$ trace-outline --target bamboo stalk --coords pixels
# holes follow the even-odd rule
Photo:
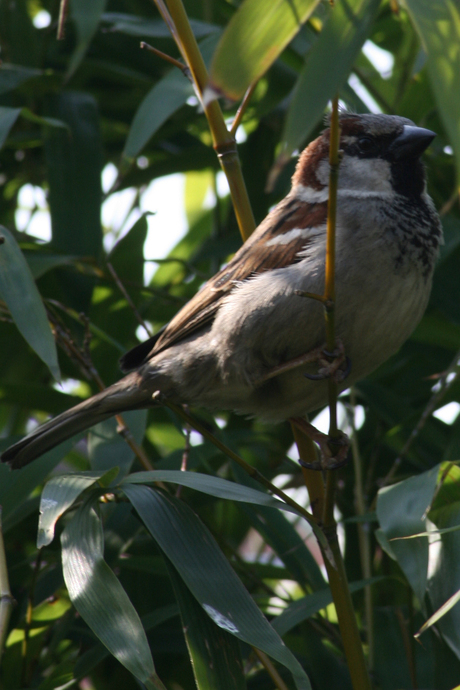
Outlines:
[[[240,232],[244,241],[250,236],[255,228],[255,222],[241,169],[234,136],[227,129],[219,103],[215,98],[208,100],[204,97],[208,79],[208,75],[206,67],[181,0],[166,0],[167,9],[174,27],[173,37],[177,38],[176,42],[185,62],[189,69],[195,88],[203,107],[210,129],[214,148],[218,156],[219,161],[228,181],[231,196]],[[157,6],[164,3],[155,0]]]

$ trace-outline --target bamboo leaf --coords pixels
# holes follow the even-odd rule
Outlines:
[[[330,11],[329,17],[320,35],[307,56],[305,66],[299,77],[288,112],[283,137],[284,143],[283,156],[289,156],[297,148],[301,146],[322,115],[328,101],[333,98],[347,78],[352,67],[353,63],[370,31],[381,0],[337,0]]]
[[[216,625],[194,598],[173,566],[167,560],[168,570],[179,605],[183,628],[191,661],[197,687],[200,690],[245,690],[246,686],[243,671],[243,664],[238,640],[223,629]]]
[[[94,633],[118,660],[122,664],[137,678],[151,688],[165,689],[155,671],[146,635],[138,615],[121,584],[103,559],[103,534],[101,522],[90,502],[85,502],[64,530],[61,537],[63,574],[72,603]]]
[[[60,380],[60,375],[56,347],[43,303],[27,263],[12,234],[5,228],[0,226],[0,234],[5,240],[0,246],[0,295],[7,305],[12,317],[20,332],[32,348],[48,367],[56,380]]]
[[[292,39],[317,6],[319,0],[272,0],[268,3],[264,0],[244,0],[228,25],[218,45],[211,65],[209,85],[211,90],[235,100],[242,97],[249,86],[258,80],[269,68]]]
[[[15,123],[18,117],[21,112],[21,108],[12,108],[4,106],[0,106],[0,148],[2,148],[8,136],[11,129]]]
[[[72,505],[83,492],[98,482],[103,486],[107,486],[117,474],[117,467],[105,472],[89,472],[66,475],[59,475],[50,479],[45,486],[42,493],[40,505],[40,512],[37,543],[38,548],[49,545],[54,538],[55,525],[57,521]]]
[[[460,6],[453,0],[439,0],[435,2],[428,0],[405,0],[408,11],[428,57],[427,64],[431,85],[434,93],[441,118],[447,131],[455,154],[457,171],[457,183],[460,187],[460,29]]]
[[[190,508],[180,501],[153,491],[149,487],[125,484],[123,490],[157,543],[171,561],[192,593],[212,620],[220,627],[247,643],[260,649],[287,667],[293,675],[297,688],[304,690],[311,688],[308,678],[299,663],[275,632],[249,595],[218,547],[212,536]]]
[[[273,508],[281,509],[296,513],[293,508],[266,493],[217,477],[199,473],[168,470],[157,470],[134,473],[125,478],[122,485],[127,484],[146,484],[158,482],[169,482],[188,487],[219,498],[266,506]]]

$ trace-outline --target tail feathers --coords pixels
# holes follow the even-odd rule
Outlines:
[[[152,400],[150,392],[140,387],[137,373],[133,372],[112,386],[58,416],[39,427],[26,437],[3,452],[1,456],[2,461],[10,464],[13,469],[21,468],[69,438],[121,412],[148,407]]]

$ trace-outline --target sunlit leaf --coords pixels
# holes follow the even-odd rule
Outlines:
[[[228,25],[214,55],[210,72],[210,88],[218,93],[235,100],[243,96],[248,87],[260,78],[274,62],[311,14],[318,3],[318,0],[272,0],[268,3],[264,0],[244,0]]]
[[[438,477],[439,467],[435,468],[394,485],[383,488],[379,491],[377,505],[377,514],[380,525],[387,539],[391,540],[397,537],[407,536],[424,531],[425,519],[431,503]],[[423,601],[427,584],[428,558],[428,542],[424,540],[391,541],[391,548],[419,600]]]
[[[238,640],[223,629],[215,624],[198,603],[184,583],[173,566],[169,562],[168,570],[180,608],[182,623],[196,683],[199,690],[246,690],[246,685],[244,677],[240,646]]]
[[[97,483],[106,487],[117,474],[116,468],[105,472],[89,472],[55,476],[48,481],[43,490],[40,503],[40,513],[37,542],[37,548],[49,545],[54,538],[55,524],[65,511],[69,509],[80,495],[86,490]]]
[[[156,675],[146,635],[139,617],[122,586],[104,560],[103,555],[103,538],[102,525],[91,503],[85,502],[66,527],[61,536],[62,550],[62,562],[65,582],[72,602],[77,610],[95,634],[118,660],[122,664],[137,678],[148,686],[164,690],[164,686]]]

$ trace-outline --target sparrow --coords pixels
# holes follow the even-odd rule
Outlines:
[[[328,201],[330,129],[326,128],[300,155],[288,194],[268,215],[236,254],[178,313],[163,330],[125,354],[120,360],[122,370],[129,373],[120,381],[41,426],[4,452],[1,459],[15,468],[22,467],[66,439],[118,413],[157,405],[162,398],[177,404],[231,410],[272,422],[300,417],[327,404],[327,381],[306,378],[317,371],[316,360],[325,343],[324,307],[319,301],[297,294],[301,292],[323,294],[325,282],[326,225]],[[441,221],[427,192],[425,169],[420,157],[436,135],[400,116],[341,113],[340,159],[336,229],[335,307],[336,335],[352,365],[349,377],[338,385],[341,391],[374,370],[404,343],[423,315],[430,293],[434,267],[442,237]]]

